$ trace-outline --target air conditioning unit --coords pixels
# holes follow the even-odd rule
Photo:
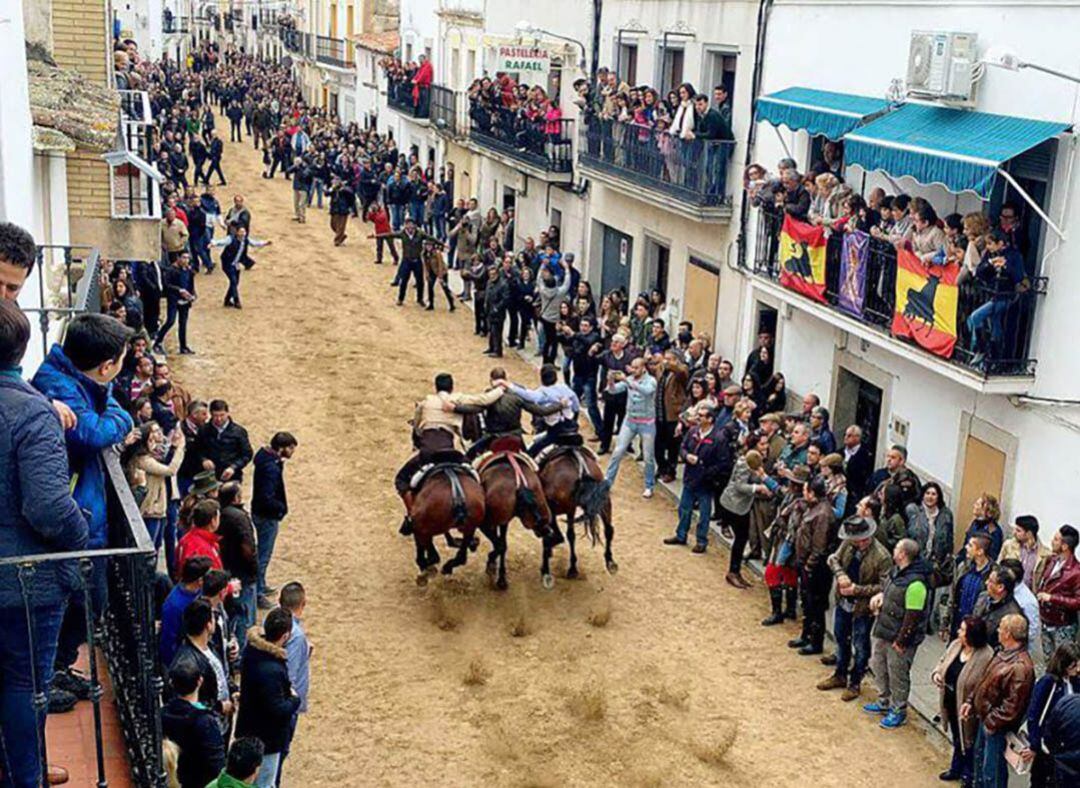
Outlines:
[[[969,33],[930,31],[913,31],[911,35],[906,85],[908,96],[930,99],[946,99],[964,102],[972,100],[975,83],[973,77],[977,61],[976,48],[977,34]]]

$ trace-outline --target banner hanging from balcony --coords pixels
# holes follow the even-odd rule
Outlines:
[[[779,255],[781,285],[812,299],[826,304],[825,292],[826,286],[825,273],[826,241],[823,227],[816,227],[794,219],[786,214],[781,233]]]
[[[843,310],[860,319],[863,317],[866,288],[866,272],[869,254],[869,235],[861,230],[844,234],[842,246],[838,306]]]
[[[929,266],[908,250],[900,250],[897,255],[896,298],[892,329],[893,336],[909,338],[928,351],[945,358],[951,357],[957,338],[958,289],[957,278],[961,269],[954,263],[943,266]]]
[[[530,75],[537,76],[544,76],[550,71],[550,54],[548,50],[536,47],[502,45],[497,47],[497,54],[495,72],[515,73],[519,75],[519,82],[523,81],[527,82],[526,77]]]

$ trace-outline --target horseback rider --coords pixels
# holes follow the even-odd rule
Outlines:
[[[501,387],[507,380],[506,370],[501,367],[491,369],[490,376],[493,390],[505,391],[504,395],[487,406],[459,403],[455,403],[454,411],[461,415],[484,413],[484,434],[480,439],[473,443],[465,455],[470,461],[481,455],[499,438],[510,437],[522,438],[523,432],[521,424],[522,411],[526,411],[537,417],[549,416],[562,410],[566,401],[539,404],[529,400],[515,392]]]
[[[561,408],[541,419],[546,428],[533,442],[527,451],[534,459],[547,447],[554,444],[566,436],[579,434],[578,415],[580,411],[580,400],[569,385],[558,382],[558,372],[554,364],[544,364],[540,371],[541,385],[538,389],[530,390],[507,381],[499,381],[498,385],[505,387],[526,401],[541,405],[559,404]]]
[[[447,373],[439,373],[434,380],[435,391],[416,404],[413,421],[413,442],[418,451],[402,467],[395,476],[395,487],[406,508],[406,515],[400,530],[404,536],[412,533],[411,513],[414,494],[411,487],[411,479],[423,466],[435,462],[464,462],[464,456],[461,451],[464,416],[454,411],[459,404],[485,407],[500,399],[505,391],[497,386],[481,395],[453,394],[453,377]]]

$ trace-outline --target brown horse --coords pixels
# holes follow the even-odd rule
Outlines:
[[[607,571],[614,575],[619,568],[612,555],[612,543],[614,534],[609,486],[597,461],[592,453],[577,446],[571,450],[556,450],[541,466],[540,476],[548,504],[554,515],[565,515],[567,519],[567,536],[570,552],[570,562],[566,576],[571,579],[578,577],[574,524],[577,511],[582,510],[586,530],[595,546],[597,539],[596,517],[603,521],[605,548],[604,557]],[[545,539],[541,573],[543,585],[550,589],[554,583],[549,564],[552,546],[558,542]],[[557,519],[553,518],[554,530],[558,533]]]
[[[479,482],[463,467],[451,465],[443,465],[432,470],[415,496],[411,511],[416,549],[416,562],[420,570],[417,580],[418,585],[425,585],[434,572],[440,558],[432,540],[442,534],[448,537],[451,529],[459,530],[464,538],[450,543],[458,547],[457,554],[442,566],[442,574],[449,575],[458,567],[466,563],[468,549],[475,549],[474,535],[476,530],[484,525],[486,508],[484,491]]]
[[[526,528],[545,540],[553,534],[552,514],[547,502],[543,485],[530,460],[517,453],[522,446],[518,440],[517,447],[505,448],[498,441],[492,446],[495,455],[481,461],[480,474],[485,494],[486,509],[485,522],[481,529],[494,546],[487,559],[487,572],[497,577],[495,585],[500,591],[507,588],[505,562],[507,545],[508,522],[517,517]]]

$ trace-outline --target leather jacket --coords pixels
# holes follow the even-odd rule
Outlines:
[[[1023,647],[999,652],[991,661],[975,692],[973,699],[973,708],[989,734],[1005,731],[1015,731],[1024,720],[1034,682],[1034,668],[1030,657]]]

